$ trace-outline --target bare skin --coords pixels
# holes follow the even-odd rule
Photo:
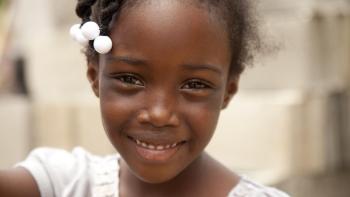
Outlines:
[[[228,36],[224,25],[218,21],[217,16],[198,6],[184,4],[179,1],[157,0],[141,4],[123,11],[112,30],[113,50],[107,57],[103,57],[100,65],[89,64],[88,75],[95,94],[99,97],[104,127],[110,140],[123,158],[122,163],[120,187],[121,195],[126,197],[141,196],[226,196],[239,181],[237,176],[212,158],[203,151],[214,133],[218,118],[221,111],[228,103],[237,90],[238,82],[237,76],[228,76],[231,58]],[[156,145],[170,144],[180,141],[185,142],[177,147],[175,154],[168,158],[167,153],[159,154],[154,151],[150,151],[137,145],[137,140]]]
[[[23,197],[28,196],[35,197],[39,197],[40,195],[38,188],[34,179],[28,171],[22,168],[14,168],[16,169],[6,170],[0,170],[0,196],[17,197]]]
[[[111,32],[111,37],[113,41],[113,51],[106,56],[101,56],[100,64],[89,63],[87,75],[96,96],[100,98],[100,103],[103,125],[111,142],[121,155],[120,196],[127,197],[150,196],[154,197],[167,196],[212,196],[225,197],[239,181],[239,177],[204,152],[204,150],[214,133],[221,110],[226,107],[237,90],[239,76],[228,76],[231,60],[231,55],[228,36],[224,25],[218,20],[217,16],[203,8],[178,1],[164,0],[153,0],[122,11]],[[9,171],[0,171],[0,196],[40,196],[36,183],[29,173],[22,168]],[[158,152],[141,146],[138,141],[146,142],[150,146],[163,148],[171,143],[177,145],[173,148]]]
[[[142,182],[132,174],[130,172],[127,165],[122,161],[121,170],[120,197],[136,197],[140,196],[151,197],[178,197],[176,196],[191,197],[196,196],[209,197],[216,196],[221,197],[225,197],[239,181],[239,177],[205,153],[196,161],[197,162],[192,164],[179,175],[170,181],[158,184],[151,184]]]

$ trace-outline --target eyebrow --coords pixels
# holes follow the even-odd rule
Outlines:
[[[108,57],[107,55],[107,62],[122,62],[130,65],[141,66],[147,66],[150,64],[145,60],[139,59],[128,56],[113,56],[109,55]],[[185,67],[186,69],[193,70],[209,70],[221,75],[222,73],[222,71],[217,66],[210,64],[182,64],[181,66]]]
[[[219,67],[214,65],[208,64],[184,64],[182,65],[188,69],[193,70],[209,70],[221,75],[222,73],[222,71],[218,68]]]
[[[109,62],[121,62],[131,65],[139,66],[138,65],[142,66],[146,66],[148,65],[147,61],[140,59],[133,58],[128,56],[112,56],[110,55],[106,57],[108,63]]]

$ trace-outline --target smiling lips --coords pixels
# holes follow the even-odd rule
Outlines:
[[[147,142],[128,136],[129,139],[134,142],[136,146],[136,150],[140,156],[144,159],[148,161],[159,162],[164,162],[169,159],[179,150],[180,146],[186,143],[186,141],[181,141],[173,143],[161,144],[155,144],[148,142]]]

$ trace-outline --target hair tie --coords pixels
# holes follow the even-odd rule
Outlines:
[[[109,36],[105,35],[101,35],[101,31],[100,28],[97,23],[96,23],[92,21],[89,21],[82,24],[83,25],[77,24],[73,25],[70,30],[70,34],[74,40],[83,45],[83,46],[87,46],[89,42],[89,41],[93,40],[93,46],[95,50],[96,51],[101,54],[105,54],[109,52],[112,48],[112,41]]]

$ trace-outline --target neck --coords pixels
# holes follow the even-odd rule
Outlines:
[[[211,158],[205,153],[203,153],[184,170],[178,175],[172,179],[163,183],[156,184],[152,184],[142,181],[131,172],[125,161],[121,160],[121,176],[120,181],[121,183],[120,188],[121,194],[128,194],[136,192],[136,196],[148,196],[147,193],[150,196],[169,196],[169,194],[180,195],[182,192],[187,193],[190,191],[196,191],[197,186],[203,185],[200,182],[205,179],[206,174],[210,167],[210,162],[206,162]]]

